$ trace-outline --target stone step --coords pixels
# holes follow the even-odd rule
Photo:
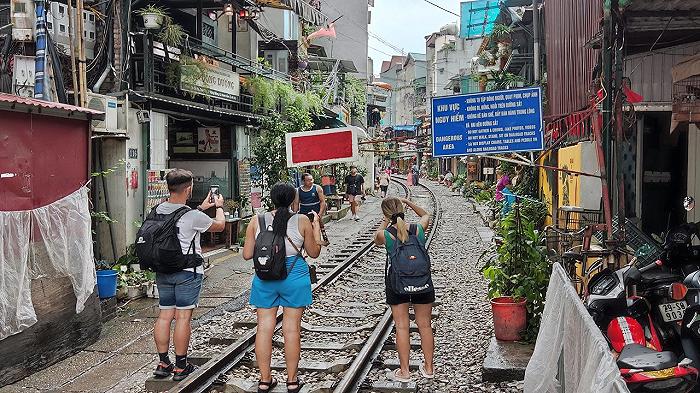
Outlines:
[[[371,389],[372,392],[381,393],[411,393],[418,392],[418,388],[417,383],[413,381],[409,382],[385,381],[372,382]]]
[[[533,344],[526,344],[518,342],[510,342],[500,341],[492,337],[483,362],[482,371],[482,381],[487,382],[497,382],[516,381],[523,380],[526,368],[534,349]]]
[[[390,358],[388,359],[384,359],[382,362],[383,367],[393,370],[400,367],[399,358]],[[409,369],[413,371],[417,371],[422,364],[422,360],[412,359],[409,362]]]

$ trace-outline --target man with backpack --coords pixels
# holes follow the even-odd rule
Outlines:
[[[142,268],[156,271],[156,283],[158,288],[160,313],[154,327],[154,339],[159,356],[159,363],[154,373],[155,377],[165,378],[173,374],[173,380],[178,381],[183,380],[195,370],[194,366],[187,361],[187,353],[190,339],[192,311],[197,307],[204,274],[200,237],[203,232],[221,232],[226,227],[223,206],[224,198],[220,195],[209,195],[196,210],[190,209],[186,204],[192,195],[193,177],[191,172],[180,169],[174,169],[165,176],[170,195],[167,201],[156,206],[147,217],[137,235],[136,250]],[[173,338],[176,358],[175,364],[171,363],[168,353],[170,341],[170,327],[173,320],[176,320]],[[216,218],[212,219],[202,211],[216,207]]]

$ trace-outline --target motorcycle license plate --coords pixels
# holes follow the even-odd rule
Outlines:
[[[671,322],[681,320],[683,319],[685,310],[687,307],[686,301],[680,301],[678,302],[662,304],[658,306],[664,321],[667,322]]]

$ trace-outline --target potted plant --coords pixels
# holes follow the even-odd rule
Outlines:
[[[539,232],[536,228],[534,220],[522,214],[520,203],[516,201],[514,209],[501,220],[498,229],[499,240],[494,243],[492,258],[482,268],[482,273],[489,282],[488,291],[493,311],[494,331],[497,339],[507,341],[532,340],[536,338],[540,317],[544,307],[544,301],[551,268],[546,258],[546,251]]]
[[[231,215],[235,216],[234,212],[238,212],[237,211],[239,207],[239,203],[235,200],[233,199],[229,199],[224,202],[224,207],[225,211],[230,212]]]
[[[118,273],[113,269],[113,264],[104,260],[100,260],[95,262],[96,268],[97,288],[100,299],[110,298],[116,296],[117,286],[117,277]]]
[[[166,18],[168,17],[164,8],[153,5],[149,5],[136,11],[138,15],[142,16],[145,29],[160,29],[162,26]]]
[[[117,259],[117,265],[123,266],[127,266],[130,271],[134,272],[138,272],[142,269],[140,269],[139,261],[138,257],[135,252],[135,244],[130,244],[126,249],[126,253]]]

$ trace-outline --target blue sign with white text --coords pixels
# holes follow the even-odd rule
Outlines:
[[[433,157],[445,157],[531,151],[543,150],[543,134],[541,100],[541,88],[535,87],[432,98]]]

